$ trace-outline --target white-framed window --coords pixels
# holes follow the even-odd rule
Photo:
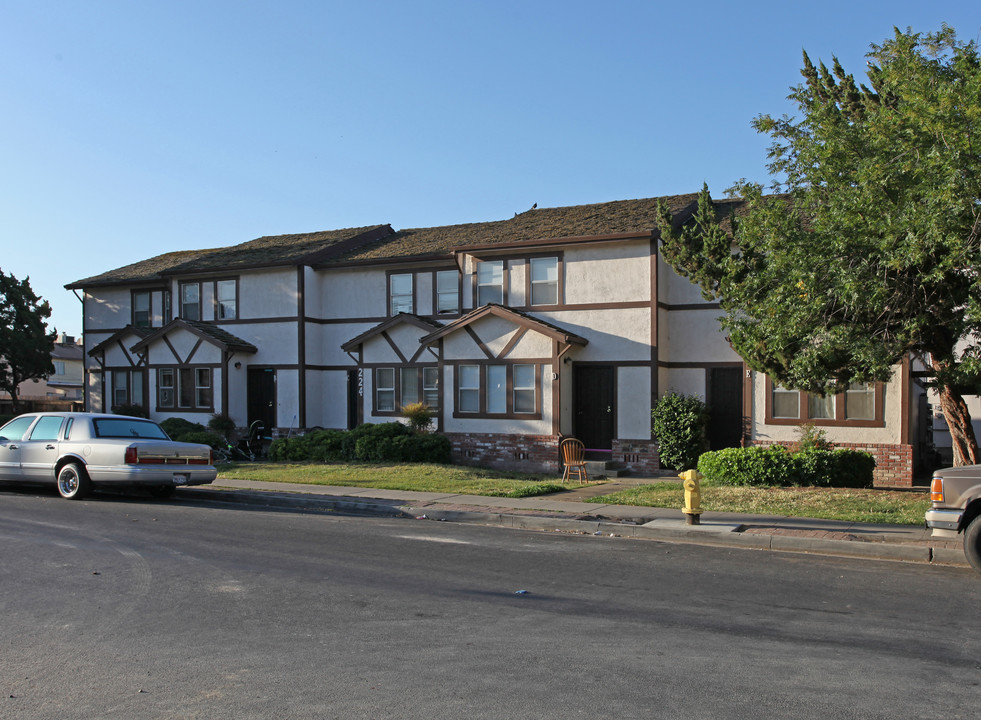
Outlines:
[[[530,305],[553,305],[558,303],[558,257],[553,257],[530,258]]]
[[[182,283],[180,286],[180,317],[185,320],[196,321],[201,320],[200,289],[200,283]]]
[[[458,411],[464,413],[480,413],[480,365],[459,365],[458,370],[459,376]]]
[[[537,409],[536,394],[536,366],[529,364],[514,364],[513,369],[513,412],[518,413],[535,413]]]
[[[375,394],[376,410],[382,412],[395,412],[395,372],[394,368],[378,368],[375,372]]]
[[[132,296],[132,324],[136,327],[143,328],[147,328],[151,326],[151,295],[150,291],[133,291]]]
[[[157,403],[160,408],[173,408],[175,405],[175,371],[171,368],[160,368],[157,374]]]
[[[785,388],[781,386],[774,386],[772,392],[772,413],[774,418],[799,418],[800,414],[800,394],[798,391]]]
[[[871,383],[851,383],[845,392],[845,420],[867,420],[874,419],[876,415],[875,390],[875,385]]]
[[[504,304],[504,260],[489,260],[477,262],[477,307],[491,303]]]
[[[454,270],[436,272],[436,314],[457,314],[460,310],[459,274]]]
[[[439,408],[439,367],[422,367],[423,385],[423,401],[425,405],[431,408]]]
[[[409,273],[401,273],[389,275],[390,301],[390,315],[394,316],[401,312],[410,313],[414,312],[413,274]]]
[[[229,280],[221,280],[217,281],[215,286],[216,302],[216,315],[218,320],[224,320],[237,319],[237,292],[238,284],[236,280],[233,279]]]
[[[57,360],[53,360],[54,374],[56,376],[64,376],[66,373],[66,366],[65,361]]]

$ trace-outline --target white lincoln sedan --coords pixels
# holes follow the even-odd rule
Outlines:
[[[207,445],[172,441],[158,424],[150,420],[120,415],[64,412],[42,412],[21,415],[0,427],[0,480],[21,482],[55,484],[62,498],[79,499],[87,495],[95,486],[146,487],[155,497],[169,497],[176,487],[212,483],[217,473],[212,462],[211,448]]]

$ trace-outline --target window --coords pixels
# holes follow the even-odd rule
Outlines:
[[[12,420],[0,429],[0,437],[10,441],[20,441],[34,420],[32,415],[27,417],[19,417]]]
[[[37,422],[31,432],[29,440],[36,441],[52,441],[57,440],[64,418],[52,416],[43,416]]]
[[[389,276],[390,304],[390,315],[394,316],[401,312],[410,313],[414,312],[413,274],[409,273],[402,274],[393,274]]]
[[[884,404],[883,400],[884,386],[880,383],[851,383],[842,394],[822,396],[791,390],[775,385],[767,378],[766,383],[767,394],[765,412],[765,422],[769,424],[784,425],[807,423],[823,426],[883,427],[884,423]]]
[[[158,370],[157,383],[157,403],[160,408],[174,408],[174,402],[175,374],[173,369],[168,368]]]
[[[458,411],[466,413],[478,413],[480,410],[480,367],[475,365],[462,365],[458,367],[459,373],[459,390]]]
[[[477,264],[477,307],[491,303],[504,304],[504,261],[499,259],[494,261],[482,261]]]
[[[501,414],[507,412],[507,368],[503,365],[492,365],[486,367],[487,379],[487,389],[486,393],[487,407],[486,412],[494,414]]]
[[[459,274],[454,270],[436,272],[436,314],[458,314],[460,309]]]
[[[772,414],[774,418],[792,418],[797,419],[800,415],[800,395],[798,391],[784,388],[781,386],[774,386],[772,393]]]
[[[530,263],[530,305],[552,305],[558,303],[558,257],[546,257],[544,258],[531,258]]]
[[[419,373],[417,368],[407,367],[400,370],[400,407],[419,402],[419,386],[418,377]]]
[[[875,386],[870,383],[851,383],[845,393],[845,420],[866,419],[874,419],[876,414],[875,405]]]
[[[425,405],[431,408],[439,408],[439,390],[438,386],[439,380],[439,367],[422,367],[423,383],[423,401]]]
[[[376,410],[382,412],[394,412],[395,408],[395,373],[393,368],[378,368],[375,373],[375,386]]]
[[[211,377],[211,370],[208,368],[197,368],[194,373],[195,381],[195,406],[201,408],[206,408],[212,406]]]
[[[146,328],[151,327],[151,293],[148,291],[134,291],[132,294],[132,323],[135,327]]]
[[[112,374],[112,407],[121,407],[129,404],[129,373],[125,371],[114,371]]]
[[[502,416],[529,416],[540,417],[539,390],[540,379],[536,364],[489,364],[485,365],[460,365],[457,369],[457,393],[458,401],[456,413],[463,415]]]
[[[201,320],[200,294],[200,283],[184,283],[180,285],[180,317],[185,320],[196,321]]]
[[[830,394],[823,397],[812,394],[808,394],[808,419],[833,419],[835,416],[835,396]]]
[[[536,396],[535,365],[522,364],[514,365],[513,382],[513,408],[515,413],[536,413]]]
[[[237,288],[238,284],[236,280],[221,280],[216,282],[215,292],[216,300],[216,316],[218,320],[237,319]]]
[[[171,293],[169,289],[163,291],[163,323],[167,324],[172,317],[172,312]]]
[[[59,376],[64,376],[66,372],[66,366],[64,361],[55,360],[53,363],[54,371],[54,375]]]

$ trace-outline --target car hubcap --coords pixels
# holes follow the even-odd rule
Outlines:
[[[78,479],[75,473],[70,471],[65,471],[61,476],[59,482],[61,490],[65,494],[71,494],[78,488]]]

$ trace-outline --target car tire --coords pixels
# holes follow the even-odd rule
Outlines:
[[[71,462],[64,465],[59,471],[57,477],[57,486],[59,494],[66,499],[79,500],[87,496],[91,491],[91,482],[83,466],[79,463]]]
[[[974,569],[981,573],[981,514],[973,519],[964,532],[964,549],[967,559]]]
[[[149,491],[151,496],[156,499],[169,499],[175,494],[175,486],[171,485],[158,485],[150,488]]]

